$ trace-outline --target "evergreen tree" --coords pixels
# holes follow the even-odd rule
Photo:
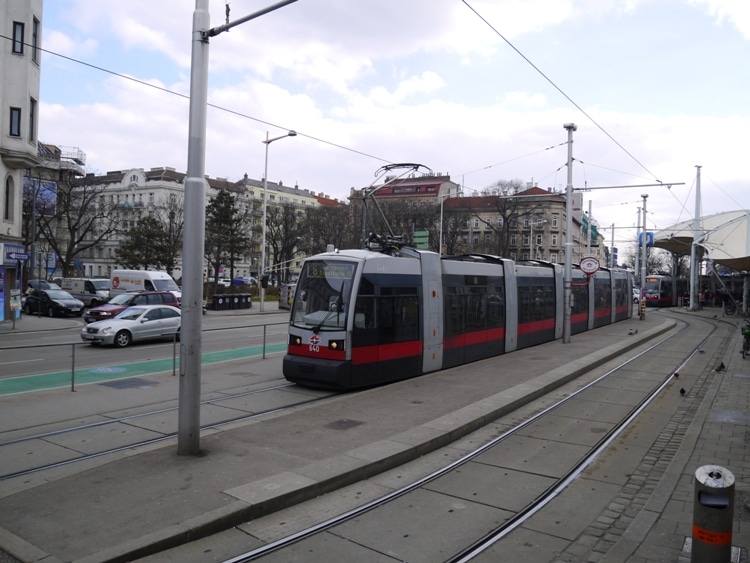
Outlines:
[[[231,280],[234,276],[234,265],[242,256],[248,252],[251,240],[249,219],[250,215],[249,209],[238,207],[238,198],[226,190],[220,190],[206,207],[206,230],[205,255],[212,269],[214,285],[218,285],[221,267],[225,266],[229,268],[228,276]]]
[[[169,237],[162,223],[154,217],[146,216],[139,219],[135,225],[127,231],[125,243],[116,249],[117,261],[126,268],[146,270],[152,268],[159,270],[163,269],[168,260],[168,253]]]

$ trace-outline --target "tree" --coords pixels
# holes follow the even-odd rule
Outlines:
[[[221,267],[225,265],[229,266],[231,280],[234,276],[234,265],[242,255],[247,253],[250,243],[250,226],[249,219],[250,213],[247,208],[240,209],[237,204],[238,198],[226,190],[220,190],[206,207],[206,234],[205,253],[206,257],[212,267],[214,276],[214,286],[218,285]]]
[[[525,218],[533,220],[544,212],[544,207],[535,201],[533,196],[526,197],[518,195],[525,185],[519,180],[507,181],[499,180],[486,189],[483,197],[469,199],[472,216],[477,218],[491,229],[493,236],[489,243],[480,242],[474,250],[483,251],[501,256],[509,256],[511,252],[511,235],[519,233],[519,225],[522,225]],[[497,221],[489,221],[483,218],[489,213],[497,216]]]
[[[116,249],[117,261],[126,268],[147,270],[151,267],[160,270],[165,267],[168,244],[168,234],[163,223],[152,216],[146,216],[139,219],[137,223],[127,231],[125,243]]]
[[[268,207],[266,215],[267,243],[270,248],[270,262],[268,266],[268,270],[281,272],[282,281],[288,280],[289,264],[298,252],[300,243],[305,234],[304,223],[304,212],[300,207],[289,204],[283,204],[276,206]]]
[[[328,244],[332,244],[335,248],[359,248],[359,231],[353,224],[352,217],[349,209],[345,206],[327,207],[320,206],[307,209],[302,227],[302,233],[299,243],[299,249],[310,256],[326,251]]]
[[[77,258],[118,232],[123,216],[123,209],[118,202],[105,195],[105,186],[93,184],[87,176],[77,181],[72,175],[58,182],[47,182],[48,188],[40,190],[39,182],[32,181],[25,185],[24,202],[25,212],[36,215],[36,237],[45,239],[49,248],[56,253],[61,263],[64,277],[75,276]]]

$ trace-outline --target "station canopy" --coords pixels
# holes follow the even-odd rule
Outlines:
[[[724,266],[740,271],[750,271],[750,210],[738,210],[702,217],[698,238],[698,245],[704,249],[704,257]],[[654,247],[665,249],[675,254],[690,254],[691,248],[694,238],[694,219],[690,219],[654,233]]]

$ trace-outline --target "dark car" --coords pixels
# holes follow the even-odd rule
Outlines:
[[[59,289],[36,289],[31,294],[26,296],[24,307],[24,312],[28,315],[35,313],[45,314],[50,317],[70,315],[81,316],[84,310],[84,304],[69,293]]]
[[[27,280],[27,288],[30,287],[34,290],[38,290],[61,289],[61,286],[56,283],[44,280],[35,279]]]
[[[90,323],[113,318],[126,309],[134,305],[168,305],[179,308],[180,304],[173,292],[167,291],[144,291],[142,292],[136,292],[122,293],[117,295],[112,298],[105,304],[89,309],[86,313],[84,317],[85,322]]]

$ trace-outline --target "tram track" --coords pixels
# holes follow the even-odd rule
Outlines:
[[[0,458],[9,459],[17,455],[19,448],[39,449],[34,445],[43,442],[59,447],[59,456],[47,452],[43,463],[0,474],[0,483],[68,465],[78,464],[106,456],[127,451],[135,452],[139,449],[176,438],[177,432],[160,432],[151,430],[155,425],[137,422],[176,413],[178,406],[170,406],[122,416],[40,432],[5,440],[0,439]],[[241,399],[252,399],[245,408],[253,409],[249,413],[241,407],[232,406],[230,412],[239,414],[223,417],[201,426],[201,431],[218,430],[225,426],[244,423],[303,406],[308,406],[326,399],[333,393],[302,391],[292,383],[283,383],[269,387],[233,393],[225,392],[200,401],[202,407],[237,401]],[[77,450],[71,444],[95,441],[91,433],[102,432],[117,426],[128,427],[142,431],[148,426],[153,436],[87,452]],[[252,405],[269,402],[273,407],[255,409]],[[282,396],[294,387],[295,393],[286,398]],[[301,391],[306,398],[302,400],[290,400],[299,396]],[[267,399],[270,394],[276,394],[278,398],[271,400]],[[57,425],[66,423],[62,420]]]
[[[506,416],[488,431],[498,434],[454,461],[412,482],[322,522],[318,522],[225,561],[231,563],[259,560],[319,560],[321,546],[326,545],[326,558],[338,558],[331,548],[341,542],[349,551],[338,556],[352,558],[352,544],[360,551],[357,558],[380,557],[404,561],[468,561],[478,557],[546,507],[625,431],[678,379],[674,377],[692,363],[707,362],[706,356],[697,356],[715,335],[718,323],[707,320],[693,320],[682,324],[675,331],[589,382],[517,422],[517,414]],[[263,523],[250,523],[239,527],[246,534],[260,538]],[[292,519],[293,508],[265,518],[272,520]],[[469,542],[465,525],[457,525],[456,518],[470,519],[473,537]],[[649,368],[655,356],[674,358],[656,369]],[[687,385],[684,375],[679,385]],[[328,512],[309,508],[310,512]]]

